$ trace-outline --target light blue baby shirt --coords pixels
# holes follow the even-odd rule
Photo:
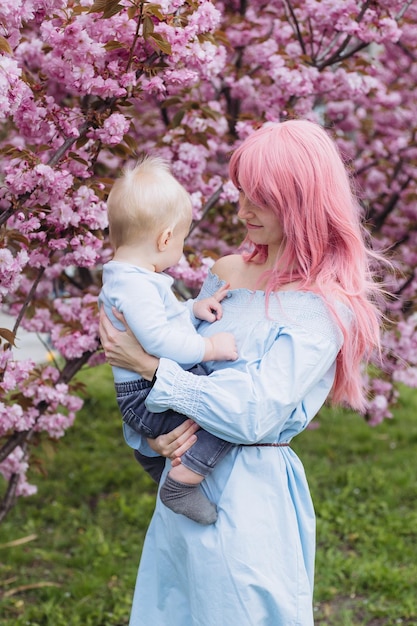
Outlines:
[[[188,368],[203,360],[205,349],[205,342],[195,329],[199,322],[192,313],[192,300],[180,302],[172,291],[173,278],[166,274],[155,272],[125,262],[111,261],[103,266],[103,285],[98,301],[104,305],[106,313],[116,328],[125,329],[112,313],[112,306],[123,313],[130,329],[147,352],[155,356],[174,359],[181,365]],[[138,374],[118,367],[112,367],[115,382],[124,382],[139,379]]]

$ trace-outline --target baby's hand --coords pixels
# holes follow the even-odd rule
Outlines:
[[[209,322],[213,322],[222,318],[222,307],[220,303],[228,293],[229,284],[225,284],[210,297],[195,301],[193,304],[193,311],[195,318]]]
[[[235,361],[238,357],[238,353],[235,339],[233,334],[226,332],[213,334],[210,338],[205,338],[206,346],[206,351],[204,357],[204,361],[214,360],[218,361],[225,360],[230,360]]]

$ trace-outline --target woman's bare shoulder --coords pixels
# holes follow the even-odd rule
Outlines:
[[[226,282],[230,283],[233,279],[234,276],[238,273],[240,273],[244,265],[244,262],[242,256],[238,254],[233,254],[221,258],[217,260],[211,269],[212,273],[216,274],[220,279]]]

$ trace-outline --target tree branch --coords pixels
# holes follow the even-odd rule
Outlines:
[[[13,506],[16,498],[16,492],[19,481],[19,474],[14,473],[10,478],[6,492],[0,505],[0,523],[3,521]]]
[[[17,318],[13,328],[13,332],[16,333],[24,316],[26,310],[29,304],[32,300],[35,293],[38,285],[45,271],[45,267],[41,267],[38,272],[38,274],[34,281],[30,290],[26,297],[22,307]]]
[[[411,177],[408,177],[402,184],[399,191],[392,194],[389,199],[385,206],[383,211],[375,216],[370,218],[370,223],[371,221],[373,227],[373,231],[377,231],[381,228],[385,221],[387,217],[394,209],[400,197],[402,191],[407,188],[412,179]]]
[[[11,435],[4,445],[0,448],[0,463],[2,463],[11,453],[18,446],[22,446],[24,443],[28,435],[32,431],[29,430],[25,431],[16,432],[12,435]]]
[[[305,56],[307,53],[306,48],[301,32],[298,21],[291,3],[289,0],[284,0],[284,4],[287,8],[289,12],[292,22],[293,29],[296,35],[296,37]]]
[[[217,202],[220,196],[223,189],[223,185],[221,185],[212,195],[204,206],[202,214],[198,221],[193,221],[189,233],[190,235],[205,217],[211,209]]]

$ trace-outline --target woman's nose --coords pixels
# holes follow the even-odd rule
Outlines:
[[[237,214],[240,219],[247,219],[247,217],[252,216],[253,216],[253,212],[251,209],[251,207],[246,198],[244,198],[240,200],[239,205],[238,214]]]

